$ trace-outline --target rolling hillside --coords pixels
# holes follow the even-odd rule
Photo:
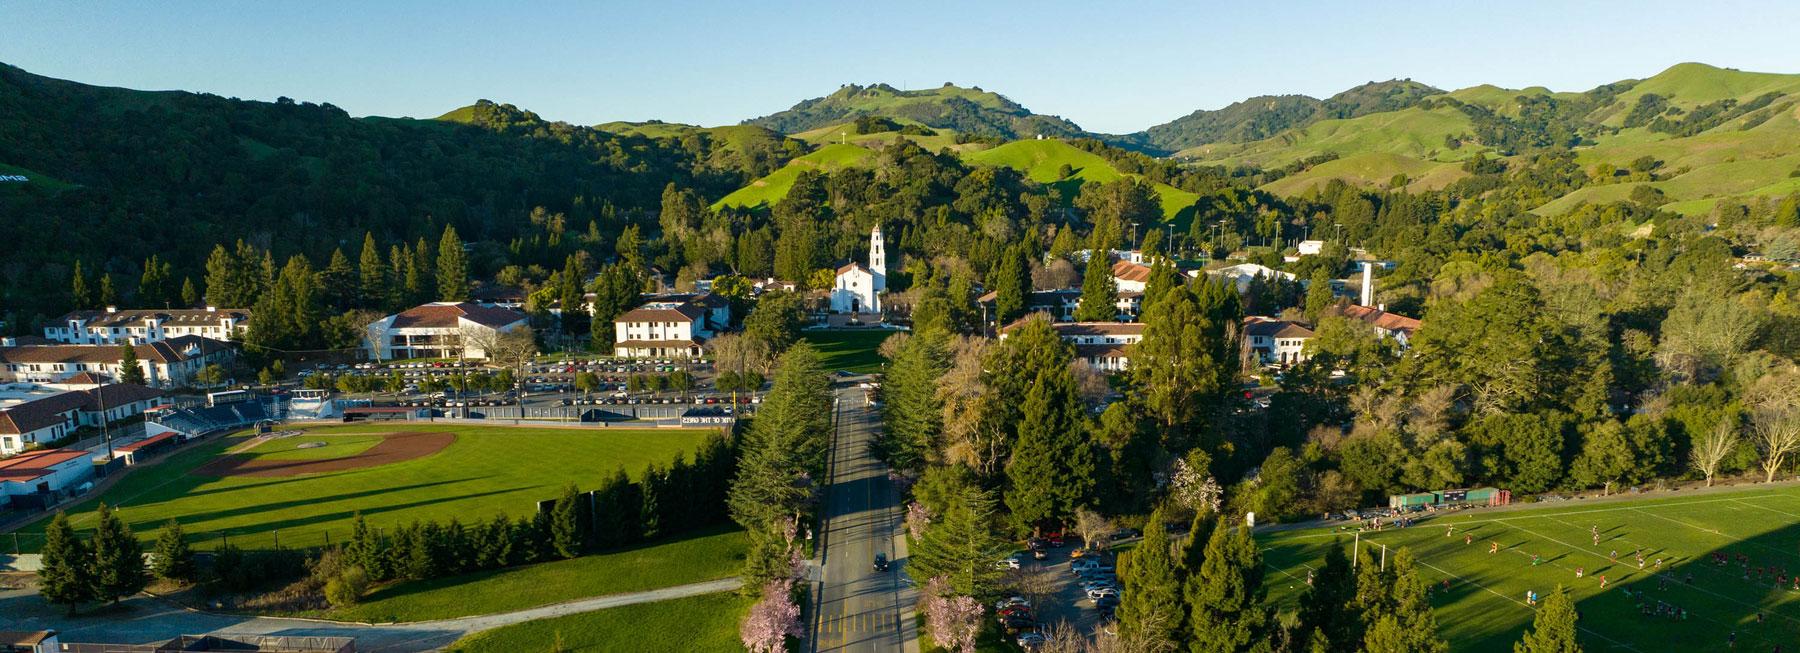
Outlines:
[[[785,196],[801,172],[810,169],[827,171],[864,164],[874,156],[874,151],[857,145],[847,144],[828,144],[816,151],[789,161],[785,166],[725,196],[712,205],[713,210],[728,207],[751,208],[773,204]]]
[[[934,128],[944,128],[973,134],[997,136],[1010,139],[1038,136],[1071,137],[1087,135],[1080,127],[1060,117],[1037,114],[1001,95],[975,87],[967,88],[947,84],[935,89],[902,91],[886,84],[868,86],[846,85],[827,96],[803,101],[784,111],[749,120],[745,124],[761,126],[786,134],[795,134],[840,124],[860,116],[872,115],[911,121]]]
[[[967,162],[976,165],[1009,167],[1019,171],[1031,180],[1061,189],[1065,197],[1074,197],[1084,184],[1113,182],[1126,176],[1102,157],[1057,139],[1015,141],[987,149],[961,151],[960,155]],[[792,160],[788,165],[733,192],[714,204],[713,208],[732,207],[751,208],[775,203],[785,196],[800,172],[809,169],[828,170],[872,164],[875,151],[855,144],[829,143],[813,153]],[[1176,219],[1193,206],[1198,195],[1160,183],[1154,185],[1167,219]],[[1066,178],[1058,175],[1064,164],[1073,171]]]

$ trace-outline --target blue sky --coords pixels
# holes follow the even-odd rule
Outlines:
[[[1580,91],[1609,81],[1650,75],[1683,60],[1770,72],[1800,72],[1799,2],[1165,2],[642,2],[265,2],[83,3],[0,0],[0,60],[40,74],[88,83],[148,89],[184,89],[266,101],[281,95],[336,104],[357,115],[434,116],[482,97],[513,103],[549,118],[585,124],[624,119],[726,124],[784,109],[799,100],[827,94],[842,84],[884,82],[915,89],[951,82],[999,91],[1037,112],[1062,115],[1093,131],[1126,132],[1258,94],[1302,93],[1322,97],[1366,81],[1405,77],[1448,89],[1483,83]]]

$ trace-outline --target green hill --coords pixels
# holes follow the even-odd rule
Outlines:
[[[977,165],[1004,166],[1018,170],[1033,181],[1062,188],[1065,197],[1073,197],[1083,185],[1090,183],[1107,183],[1126,177],[1104,158],[1063,141],[1054,139],[1012,141],[990,149],[963,154],[964,160]],[[1191,208],[1199,197],[1195,194],[1157,182],[1154,187],[1161,201],[1166,219],[1177,219],[1182,211]],[[1073,171],[1067,178],[1058,175],[1064,164]]]
[[[1390,80],[1363,84],[1322,100],[1303,95],[1261,96],[1234,103],[1218,110],[1201,110],[1167,123],[1151,127],[1145,131],[1116,138],[1128,144],[1155,151],[1172,152],[1214,143],[1245,143],[1264,139],[1286,130],[1311,124],[1320,120],[1349,118],[1406,108],[1415,105],[1422,99],[1443,92],[1430,86],[1408,80]]]
[[[752,208],[773,204],[785,196],[800,173],[809,169],[827,171],[865,164],[874,156],[874,151],[857,145],[845,144],[828,144],[809,154],[793,159],[779,169],[725,196],[712,205],[713,210],[728,207]]]
[[[1446,139],[1472,132],[1473,125],[1468,116],[1457,109],[1409,107],[1401,110],[1370,114],[1354,118],[1323,120],[1302,128],[1289,130],[1271,138],[1240,144],[1208,144],[1181,151],[1177,155],[1209,164],[1279,166],[1306,158],[1329,154],[1341,157],[1369,153],[1385,153],[1432,161],[1454,161],[1467,158],[1482,148],[1471,147],[1449,148]]]
[[[869,86],[846,85],[828,96],[802,101],[789,109],[744,122],[788,134],[796,134],[843,123],[861,116],[880,116],[978,135],[995,136],[1011,139],[1037,136],[1072,137],[1087,135],[1077,125],[1060,117],[1035,114],[1004,96],[975,87],[965,88],[946,83],[940,88],[904,91],[885,84]]]
[[[854,121],[833,124],[789,135],[793,138],[815,145],[845,142],[859,145],[871,149],[877,149],[897,139],[909,140],[928,150],[935,151],[946,148],[957,150],[978,149],[986,146],[976,143],[956,143],[958,131],[950,128],[930,127],[909,119],[892,119],[901,126],[916,125],[930,131],[930,134],[911,134],[892,130],[861,134],[856,133]]]

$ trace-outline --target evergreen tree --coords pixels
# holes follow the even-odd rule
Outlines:
[[[594,534],[597,547],[603,549],[615,548],[637,540],[639,520],[635,506],[642,502],[630,493],[631,483],[625,471],[621,468],[603,482],[595,492],[595,507]]]
[[[1029,259],[1023,247],[1017,245],[1007,249],[1000,263],[993,273],[994,278],[989,288],[995,292],[995,305],[993,319],[996,324],[1005,325],[1023,316],[1026,310],[1028,294],[1031,288]]]
[[[595,295],[593,303],[590,327],[592,347],[599,351],[609,351],[615,340],[614,326],[616,317],[635,307],[640,298],[640,292],[643,282],[631,267],[619,264],[612,264],[603,269],[591,288]]]
[[[79,605],[95,598],[93,576],[94,560],[87,547],[75,534],[65,513],[58,512],[46,529],[44,545],[41,550],[41,565],[38,575],[40,593],[48,603],[66,605],[72,615]]]
[[[1117,317],[1117,287],[1111,271],[1112,262],[1109,254],[1104,251],[1096,250],[1091,252],[1084,275],[1080,298],[1073,318],[1080,322],[1099,321],[1114,321]]]
[[[581,509],[580,502],[581,498],[574,484],[566,485],[563,495],[554,504],[551,514],[551,542],[557,555],[565,559],[577,557],[583,553],[583,535],[579,513]]]
[[[1118,627],[1121,638],[1127,641],[1143,642],[1153,650],[1164,650],[1181,641],[1180,630],[1186,616],[1182,593],[1181,570],[1173,554],[1173,545],[1167,533],[1162,512],[1152,513],[1145,527],[1142,539],[1136,548],[1120,556],[1118,568],[1123,586],[1118,607]]]
[[[239,307],[229,302],[240,296],[237,286],[239,277],[237,268],[241,263],[222,245],[216,245],[209,255],[205,263],[206,300],[210,305]]]
[[[1548,594],[1538,609],[1533,622],[1532,628],[1514,648],[1515,653],[1581,653],[1583,649],[1577,639],[1577,627],[1578,615],[1565,588],[1558,585],[1555,590]]]
[[[1225,393],[1234,385],[1237,368],[1237,327],[1239,318],[1235,300],[1222,295],[1233,291],[1218,284],[1204,284],[1197,289],[1185,286],[1170,289],[1155,303],[1144,307],[1144,338],[1134,346],[1130,375],[1134,404],[1154,422],[1166,448],[1181,452],[1198,443],[1196,437],[1209,435]]]
[[[357,304],[359,292],[358,287],[359,277],[357,271],[351,264],[341,248],[335,248],[326,267],[318,273],[318,283],[321,289],[321,300],[325,306],[329,307],[340,313],[348,310]]]
[[[1426,584],[1419,574],[1414,556],[1409,549],[1403,548],[1397,551],[1390,562],[1391,576],[1389,587],[1391,611],[1375,621],[1364,642],[1366,649],[1372,653],[1442,653],[1448,650],[1447,644],[1437,637],[1437,625],[1428,600]],[[1382,622],[1393,622],[1394,627],[1385,627]]]
[[[152,571],[158,577],[169,581],[186,582],[193,580],[195,571],[193,551],[186,540],[184,532],[178,521],[170,520],[159,535],[156,543]]]
[[[910,577],[921,586],[934,577],[944,577],[954,594],[984,599],[996,592],[1003,574],[994,564],[1011,549],[1011,545],[994,532],[991,524],[994,502],[983,490],[970,486],[959,489],[939,520],[932,524],[912,546],[906,570]]]
[[[384,263],[380,252],[372,233],[367,231],[359,259],[359,307],[377,309],[389,305],[389,277],[391,272]]]
[[[95,305],[94,295],[82,266],[82,262],[78,259],[74,263],[71,275],[71,303],[76,310],[92,309]]]
[[[935,453],[943,423],[943,403],[938,396],[938,380],[950,367],[940,332],[916,333],[907,340],[890,365],[880,391],[883,402],[881,410],[885,425],[881,441],[886,456],[894,466],[909,469],[919,469]]]
[[[143,368],[135,352],[135,346],[126,340],[119,347],[120,356],[118,381],[122,383],[140,385],[146,385],[146,376]]]
[[[469,274],[466,251],[453,226],[447,225],[439,243],[436,272],[439,301],[460,302],[469,298]]]
[[[118,299],[117,292],[114,286],[111,275],[103,271],[99,274],[99,289],[97,298],[100,305],[109,307],[118,305]]]
[[[184,278],[182,287],[180,291],[180,297],[183,307],[192,308],[198,305],[200,298],[198,291],[191,277]]]
[[[142,546],[125,523],[102,501],[97,510],[98,521],[92,543],[94,563],[92,580],[95,598],[116,603],[120,598],[133,595],[142,590],[148,582]]]
[[[1018,530],[1030,530],[1044,523],[1067,523],[1077,508],[1088,505],[1094,492],[1094,458],[1088,439],[1072,372],[1066,368],[1042,371],[1026,395],[1011,458],[1006,467],[1006,473],[1011,485],[1004,498]]]
[[[1220,520],[1206,546],[1205,557],[1198,574],[1189,578],[1191,650],[1197,653],[1230,653],[1268,649],[1271,621],[1263,604],[1265,589],[1262,584],[1264,571],[1258,550],[1247,529],[1234,527],[1227,520]]]
[[[580,267],[577,257],[571,255],[566,258],[558,294],[558,303],[561,310],[561,321],[565,333],[573,335],[587,329],[588,314],[584,308],[583,283],[584,272]]]
[[[1354,606],[1356,591],[1356,578],[1341,543],[1335,540],[1327,551],[1323,564],[1314,575],[1310,586],[1300,600],[1297,632],[1306,636],[1314,650],[1354,652],[1362,638],[1358,612]]]

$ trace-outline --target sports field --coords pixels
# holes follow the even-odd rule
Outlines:
[[[648,653],[731,652],[744,650],[738,638],[738,624],[753,601],[728,592],[626,606],[529,622],[473,634],[451,645],[448,650],[463,653],[510,653],[518,651],[546,651]]]
[[[1697,492],[1651,500],[1553,503],[1520,510],[1459,512],[1422,520],[1412,527],[1361,533],[1361,548],[1379,553],[1381,547],[1407,547],[1420,557],[1423,575],[1432,583],[1451,582],[1432,593],[1442,634],[1457,651],[1509,651],[1534,614],[1524,600],[1528,590],[1547,595],[1558,583],[1568,586],[1576,600],[1586,651],[1770,651],[1778,642],[1787,650],[1800,650],[1800,593],[1793,575],[1800,572],[1800,487],[1785,485],[1764,489]],[[1289,611],[1303,588],[1307,569],[1318,565],[1333,538],[1352,548],[1353,530],[1314,529],[1261,535],[1271,600]],[[1736,648],[1728,648],[1728,635],[1737,632]],[[1714,552],[1727,555],[1724,565],[1713,561]],[[1640,570],[1635,555],[1640,550],[1646,562]]]
[[[498,514],[529,515],[539,500],[556,498],[568,482],[588,489],[620,467],[635,477],[651,463],[669,463],[679,454],[691,455],[711,432],[674,429],[569,429],[398,423],[314,427],[272,440],[239,435],[200,444],[133,472],[98,497],[119,510],[141,539],[152,540],[166,521],[176,519],[202,549],[218,545],[222,534],[239,547],[268,547],[277,541],[288,547],[314,546],[346,537],[353,515],[359,512],[373,525],[387,526],[419,520],[487,520]],[[70,512],[77,530],[91,526],[94,501],[84,502]],[[42,521],[22,528],[21,547],[33,551],[41,541]]]

